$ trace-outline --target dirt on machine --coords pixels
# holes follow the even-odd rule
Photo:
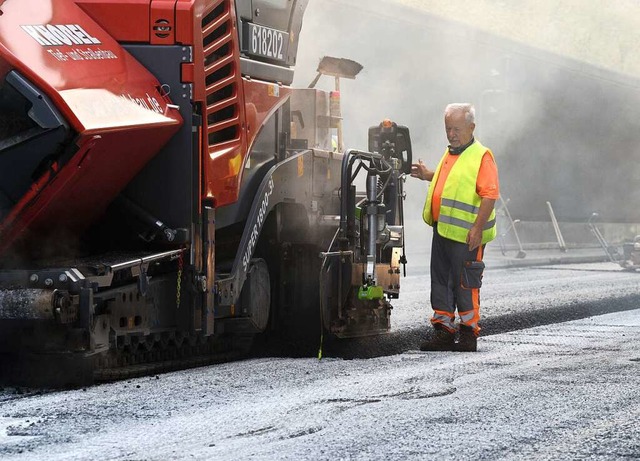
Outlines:
[[[0,4],[0,321],[0,380],[57,386],[83,384],[232,359],[246,353],[257,334],[275,335],[292,343],[317,342],[319,337],[350,338],[388,333],[391,325],[391,301],[399,296],[404,252],[403,183],[412,163],[410,129],[391,121],[373,122],[365,149],[343,148],[340,79],[355,77],[362,67],[353,61],[326,56],[318,66],[319,78],[334,78],[335,91],[291,87],[306,0],[274,3],[266,0],[178,0],[173,2],[116,0],[10,0]]]

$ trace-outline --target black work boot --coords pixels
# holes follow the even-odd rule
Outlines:
[[[453,351],[455,344],[455,334],[443,329],[436,329],[433,337],[426,341],[420,344],[420,351]]]
[[[459,341],[455,345],[454,350],[460,352],[477,352],[477,336],[472,328],[462,325],[461,324],[460,329]]]

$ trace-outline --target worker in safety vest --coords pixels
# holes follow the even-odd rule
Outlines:
[[[479,331],[480,288],[484,267],[482,260],[486,243],[494,239],[496,235],[495,201],[499,198],[498,172],[493,153],[474,138],[475,120],[475,108],[467,103],[447,105],[444,116],[446,132],[449,145],[435,171],[430,170],[420,161],[412,166],[411,176],[431,182],[423,212],[423,220],[433,228],[431,260],[431,303],[433,311],[431,322],[436,334],[420,345],[420,349],[426,351],[476,351]],[[455,313],[456,307],[460,318],[459,341],[455,342],[456,332]]]

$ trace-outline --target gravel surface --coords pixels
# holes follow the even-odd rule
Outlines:
[[[415,349],[427,332],[426,272],[403,278],[402,299],[395,301],[393,333],[350,344],[321,360],[310,358],[260,358],[69,391],[52,391],[6,388],[0,392],[0,456],[3,460],[166,459],[289,459],[293,460],[340,459],[612,459],[637,459],[640,455],[640,410],[636,393],[640,382],[640,304],[638,300],[640,274],[622,272],[607,264],[486,270],[483,292],[484,332],[477,354],[421,353]],[[518,330],[528,322],[554,323],[573,316],[586,317],[581,320]],[[625,312],[589,318],[589,310],[619,309]]]
[[[640,308],[640,272],[625,272],[617,265],[610,263],[574,264],[511,268],[493,268],[488,256],[481,292],[481,321],[482,335],[496,334],[541,325],[553,324],[611,312]],[[420,260],[428,261],[428,254],[412,255],[407,277],[401,279],[401,298],[393,301],[392,332],[387,335],[329,344],[325,348],[325,355],[344,358],[364,358],[400,353],[417,349],[419,343],[425,340],[432,331],[429,322],[431,311],[428,295],[430,282],[427,265],[419,266]],[[494,255],[494,267],[498,265]]]
[[[640,309],[566,323],[481,338],[477,354],[411,352],[368,360],[316,359],[256,359],[94,387],[89,389],[24,396],[0,403],[0,456],[7,460],[162,459],[355,460],[426,459],[491,460],[500,459],[636,459],[640,454],[640,405],[636,396],[640,380]]]
[[[549,308],[568,307],[600,302],[612,299],[637,296],[640,301],[640,272],[626,272],[613,263],[601,263],[513,268],[503,268],[493,269],[488,261],[481,291],[481,314],[485,322],[489,319],[510,314],[533,313]],[[430,315],[429,292],[429,278],[425,268],[421,268],[401,280],[401,298],[394,302],[393,323],[396,328],[403,329],[414,326],[417,318],[423,317],[425,326]]]

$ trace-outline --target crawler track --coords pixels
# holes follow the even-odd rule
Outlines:
[[[150,351],[129,347],[109,352],[98,358],[79,354],[59,354],[12,357],[0,357],[0,377],[12,376],[16,380],[2,384],[17,384],[29,387],[78,387],[96,383],[123,380],[254,357],[282,356],[291,357],[312,357],[316,355],[320,341],[319,335],[302,344],[297,344],[271,337],[260,337],[251,349],[253,338],[219,339],[193,337],[155,347]],[[640,294],[547,308],[487,318],[482,323],[483,335],[491,335],[538,326],[574,320],[607,313],[635,309],[640,305]],[[382,335],[345,340],[325,339],[322,350],[323,356],[347,359],[362,359],[397,354],[417,349],[418,344],[426,338],[428,332],[422,327],[405,329]]]
[[[3,385],[17,385],[26,387],[69,388],[87,386],[95,383],[115,381],[231,361],[246,357],[251,346],[252,336],[216,339],[193,336],[188,338],[164,343],[156,342],[151,350],[146,350],[142,347],[128,346],[100,354],[72,353],[59,352],[55,353],[8,355],[0,356],[0,375]]]
[[[226,362],[240,359],[247,356],[253,341],[253,336],[227,338],[220,340],[208,337],[193,336],[187,340],[165,346],[161,350],[135,351],[125,349],[120,351],[111,351],[98,359],[93,374],[93,382],[106,382],[132,378]]]

